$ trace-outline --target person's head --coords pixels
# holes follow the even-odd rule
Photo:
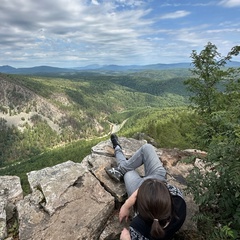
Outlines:
[[[151,232],[151,236],[156,238],[163,237],[165,233],[163,228],[168,224],[171,219],[172,215],[172,201],[171,196],[168,189],[165,184],[161,181],[156,179],[146,179],[143,183],[139,188],[137,198],[135,205],[135,209],[139,214],[141,218],[150,223],[152,223]]]

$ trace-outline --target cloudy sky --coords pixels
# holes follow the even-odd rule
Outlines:
[[[233,46],[240,45],[240,0],[108,0],[1,0],[0,9],[0,65],[10,65],[14,67],[28,67],[46,65],[60,67],[78,67],[93,64],[116,64],[121,65],[165,63],[190,62],[190,57],[192,50],[201,51],[207,43],[211,42],[217,46],[219,52],[224,56],[230,51]],[[233,60],[240,61],[240,57]]]

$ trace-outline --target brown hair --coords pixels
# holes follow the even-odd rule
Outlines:
[[[134,208],[135,208],[136,213],[137,211],[141,218],[147,222],[152,223],[151,227],[151,231],[150,233],[152,237],[157,238],[165,236],[164,226],[171,220],[173,211],[172,203],[172,199],[168,189],[165,184],[161,181],[156,179],[148,179],[143,182],[138,191],[137,198]]]

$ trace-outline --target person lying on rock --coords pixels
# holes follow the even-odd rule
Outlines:
[[[181,192],[177,187],[171,185],[166,182],[166,171],[153,146],[149,144],[145,144],[135,152],[132,157],[127,160],[123,153],[121,145],[120,145],[116,134],[111,134],[111,141],[113,146],[118,167],[116,168],[105,169],[108,175],[116,181],[120,181],[124,180],[128,198],[122,206],[119,213],[119,219],[121,223],[124,219],[127,221],[132,207],[133,207],[135,214],[130,224],[129,229],[124,228],[121,233],[120,240],[167,240],[172,239],[175,233],[180,229],[184,222],[186,217],[186,205]],[[141,177],[135,169],[144,164],[145,177]]]

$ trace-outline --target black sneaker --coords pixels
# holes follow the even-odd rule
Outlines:
[[[113,145],[114,150],[116,147],[116,146],[120,146],[118,147],[122,148],[118,141],[118,138],[116,134],[111,134],[111,141]]]
[[[111,168],[109,169],[105,168],[105,170],[109,177],[116,181],[116,182],[120,182],[123,181],[123,174],[116,168]]]

